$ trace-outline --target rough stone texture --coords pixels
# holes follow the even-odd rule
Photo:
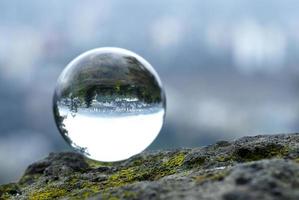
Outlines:
[[[108,199],[112,200],[123,199],[189,199],[216,200],[220,199],[227,200],[241,200],[260,199],[264,200],[277,199],[299,200],[299,134],[246,137],[232,142],[222,141],[207,147],[166,151],[146,152],[125,161],[116,163],[101,163],[86,159],[79,154],[70,152],[52,153],[46,158],[29,166],[18,183],[12,183],[0,186],[0,199],[34,200],[53,199]]]

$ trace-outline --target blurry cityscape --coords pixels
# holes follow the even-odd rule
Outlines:
[[[167,102],[167,115],[165,124],[159,136],[149,149],[188,147],[207,145],[218,140],[228,140],[248,135],[294,132],[299,130],[299,29],[299,2],[291,0],[282,1],[274,0],[261,1],[257,0],[186,0],[143,1],[133,0],[119,1],[115,0],[71,1],[5,0],[0,2],[0,184],[16,180],[22,173],[28,164],[44,157],[51,151],[70,150],[55,126],[52,110],[52,98],[56,81],[63,68],[76,56],[87,50],[99,47],[110,46],[125,48],[134,51],[149,61],[159,74],[166,90]]]

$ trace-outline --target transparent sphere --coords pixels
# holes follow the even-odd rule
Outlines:
[[[164,93],[161,82],[157,74],[149,63],[141,57],[134,53],[124,49],[116,48],[98,48],[84,53],[73,60],[63,71],[58,80],[53,99],[53,108],[55,120],[58,128],[65,140],[76,150],[82,153],[92,159],[100,161],[117,161],[126,159],[141,152],[150,145],[159,133],[164,121],[165,109],[166,102]]]

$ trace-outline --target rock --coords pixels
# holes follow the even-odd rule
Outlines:
[[[32,200],[55,199],[107,199],[111,200],[124,199],[174,199],[231,200],[244,200],[257,199],[268,200],[272,199],[283,200],[299,199],[299,134],[286,134],[281,135],[246,137],[232,142],[224,141],[217,142],[216,144],[200,148],[145,152],[122,162],[112,163],[103,163],[90,160],[85,158],[80,154],[68,152],[52,153],[46,158],[29,166],[18,182],[0,186],[0,199]]]

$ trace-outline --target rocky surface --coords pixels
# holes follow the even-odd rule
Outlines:
[[[79,154],[70,152],[52,153],[46,158],[29,166],[18,183],[12,183],[0,186],[0,199],[27,199],[32,200],[55,199],[107,199],[111,200],[124,199],[193,199],[212,200],[216,199],[231,200],[282,199],[295,200],[299,199],[299,134],[246,137],[232,142],[222,141],[207,147],[166,151],[146,152],[125,161],[116,163],[101,163],[86,159]]]

